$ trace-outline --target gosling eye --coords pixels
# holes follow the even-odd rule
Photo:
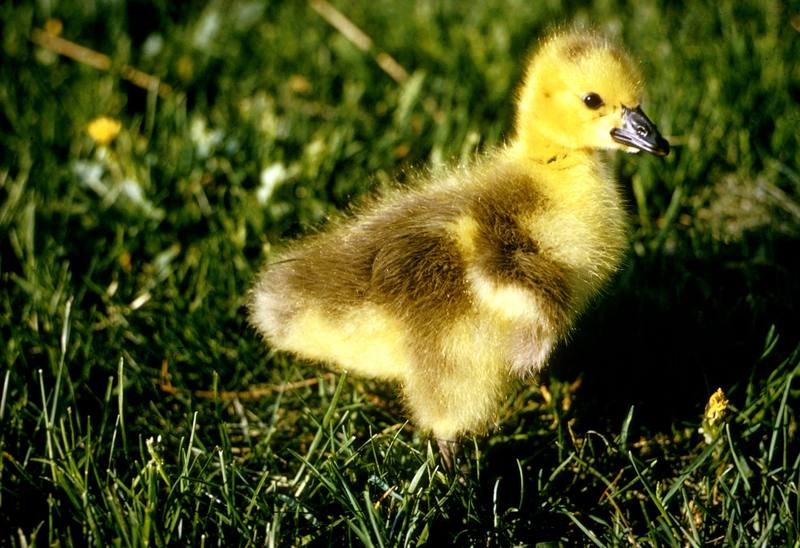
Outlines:
[[[602,106],[604,103],[601,97],[597,93],[591,92],[584,96],[582,100],[587,107],[593,110],[595,110]]]

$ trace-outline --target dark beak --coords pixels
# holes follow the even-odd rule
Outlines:
[[[660,156],[668,155],[670,148],[669,143],[662,137],[653,123],[639,107],[632,109],[623,106],[622,128],[613,128],[610,133],[613,139],[618,142]]]

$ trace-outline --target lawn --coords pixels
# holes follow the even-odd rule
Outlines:
[[[0,543],[11,545],[417,545],[444,540],[459,545],[800,545],[800,380],[800,62],[800,5],[770,0],[680,3],[640,2],[415,2],[381,0],[333,3],[363,35],[332,18],[326,1],[4,2],[0,11]],[[512,123],[514,92],[529,51],[554,25],[593,25],[628,46],[649,81],[643,107],[674,147],[667,159],[617,154],[609,158],[627,197],[631,226],[627,264],[535,382],[519,383],[490,434],[464,441],[459,474],[447,474],[431,440],[409,422],[393,386],[342,374],[268,350],[247,323],[244,301],[258,267],[288,240],[316,229],[376,187],[471,158],[504,142]],[[88,124],[105,115],[110,127],[102,136]],[[728,398],[704,409],[718,387]]]

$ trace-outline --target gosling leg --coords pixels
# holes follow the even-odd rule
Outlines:
[[[454,469],[454,461],[460,447],[458,441],[449,439],[437,439],[438,448],[445,468],[448,472],[452,473]]]

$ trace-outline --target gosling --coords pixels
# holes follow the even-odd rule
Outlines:
[[[296,242],[261,271],[249,297],[250,320],[271,347],[356,374],[398,382],[414,423],[434,435],[448,469],[459,437],[484,431],[495,421],[497,411],[514,378],[527,377],[544,366],[555,346],[570,332],[577,317],[619,267],[627,245],[626,218],[617,183],[597,151],[614,149],[667,156],[670,146],[641,109],[642,76],[627,52],[597,34],[572,30],[554,34],[543,42],[529,64],[518,96],[515,135],[509,143],[473,163],[386,193],[347,219],[334,222],[328,230]]]

